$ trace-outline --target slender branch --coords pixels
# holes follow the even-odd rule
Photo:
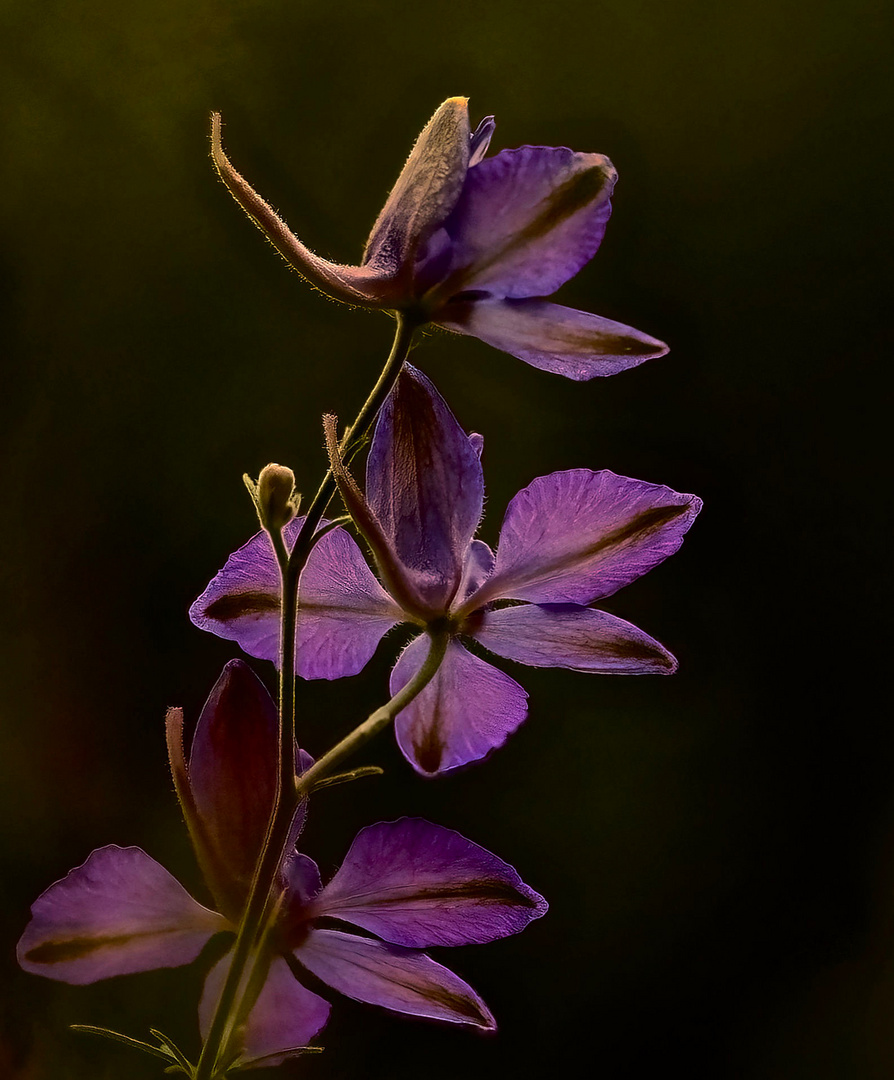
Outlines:
[[[196,1069],[195,1080],[213,1080],[230,1034],[230,1020],[255,940],[266,924],[265,916],[299,801],[311,789],[304,777],[296,785],[294,753],[295,679],[295,646],[297,630],[298,581],[313,544],[314,534],[335,491],[335,482],[329,470],[312,501],[291,553],[287,553],[281,531],[269,531],[281,573],[281,613],[278,747],[279,764],[274,804],[263,848],[260,853],[233,950],[231,962]],[[341,444],[342,453],[350,453],[366,435],[398,376],[408,354],[417,323],[398,312],[396,330],[391,352],[376,384],[351,427],[347,429]],[[308,771],[315,781],[389,722],[412,697],[405,697],[410,684],[387,705],[381,708]],[[370,723],[404,694],[404,701],[370,728]],[[438,660],[425,681],[432,677],[447,645],[445,640]]]

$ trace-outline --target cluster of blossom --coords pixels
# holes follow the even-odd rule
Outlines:
[[[324,417],[330,471],[308,510],[300,515],[290,470],[269,465],[251,490],[263,528],[230,557],[189,611],[192,622],[279,668],[279,707],[243,660],[228,663],[198,718],[187,761],[180,709],[167,714],[168,749],[175,786],[214,909],[199,904],[163,867],[138,847],[102,847],[38,898],[18,948],[19,962],[31,972],[74,984],[193,962],[214,934],[236,935],[232,949],[210,970],[198,1010],[204,1049],[195,1065],[158,1032],[156,1046],[130,1040],[196,1080],[217,1080],[243,1068],[278,1064],[302,1050],[325,1027],[331,1007],[316,991],[325,985],[354,999],[404,1013],[491,1029],[495,1019],[474,990],[423,950],[486,941],[516,933],[547,910],[545,901],[504,861],[454,831],[414,817],[372,825],[358,833],[336,875],[324,886],[315,862],[297,849],[312,792],[323,783],[353,778],[333,771],[346,756],[393,720],[400,750],[418,773],[433,777],[486,758],[518,728],[527,714],[527,693],[513,678],[464,644],[471,641],[509,662],[595,673],[672,673],[677,663],[664,647],[639,628],[595,606],[675,552],[702,505],[696,497],[609,472],[574,469],[536,478],[508,503],[495,552],[476,536],[484,503],[481,435],[466,433],[428,377],[405,361],[414,330],[427,322],[475,336],[540,368],[578,380],[615,373],[667,352],[664,344],[627,326],[544,300],[594,256],[608,222],[615,171],[606,157],[532,145],[486,157],[495,122],[488,117],[471,133],[465,98],[445,101],[424,130],[373,229],[361,266],[338,266],[312,254],[231,165],[221,146],[219,118],[213,122],[213,158],[232,195],[307,280],[344,302],[391,311],[399,324],[391,357],[363,412],[339,441],[335,417]],[[295,679],[335,679],[360,673],[390,629],[403,623],[416,632],[392,668],[389,701],[316,763],[298,747],[293,734]],[[369,430],[372,434],[362,489],[348,467]],[[347,517],[323,517],[337,489]],[[371,555],[372,567],[346,526],[355,528]]]

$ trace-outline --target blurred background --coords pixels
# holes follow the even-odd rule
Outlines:
[[[671,355],[610,379],[578,385],[536,370],[475,340],[430,333],[414,355],[467,427],[484,433],[488,507],[483,536],[494,543],[507,499],[538,474],[586,465],[700,493],[707,507],[679,554],[606,604],[660,639],[681,659],[676,677],[609,678],[512,668],[530,693],[530,720],[489,763],[435,783],[417,778],[385,736],[362,757],[387,775],[320,795],[303,846],[331,874],[360,825],[410,812],[457,829],[510,861],[551,903],[551,913],[515,939],[438,955],[479,990],[501,1023],[495,1038],[396,1017],[338,998],[319,1054],[279,1073],[311,1080],[565,1075],[583,1066],[605,1080],[637,1080],[676,1070],[695,1080],[882,1080],[894,1072],[894,744],[885,702],[870,685],[889,654],[878,642],[888,560],[877,553],[888,487],[878,468],[886,420],[876,359],[888,358],[882,208],[890,210],[890,73],[882,1],[556,0],[552,3],[244,0],[45,0],[38,6],[7,0],[0,8],[3,191],[0,208],[0,323],[4,522],[0,539],[0,815],[2,819],[0,1076],[34,1080],[159,1076],[155,1061],[68,1032],[70,1022],[106,1025],[140,1037],[159,1026],[193,1054],[202,965],[75,988],[20,973],[12,951],[37,894],[104,843],[139,844],[205,899],[165,766],[163,712],[178,703],[192,721],[234,646],[192,628],[185,609],[255,524],[240,477],[274,460],[290,464],[309,493],[323,470],[319,414],[354,415],[390,344],[389,320],[329,303],[290,272],[229,198],[208,161],[208,112],[222,110],[230,156],[315,251],[354,261],[418,131],[445,96],[469,94],[473,121],[496,113],[495,150],[531,142],[608,153],[620,172],[612,220],[599,256],[560,292],[562,302],[630,323],[671,343]],[[383,700],[395,637],[359,678],[301,687],[299,738],[318,754]],[[272,666],[254,666],[272,688]]]

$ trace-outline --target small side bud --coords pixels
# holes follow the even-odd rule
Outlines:
[[[266,530],[280,530],[295,516],[298,506],[298,498],[294,492],[295,478],[291,469],[271,462],[261,472],[258,480],[256,503],[261,523]]]

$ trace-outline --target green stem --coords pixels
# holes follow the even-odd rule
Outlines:
[[[229,970],[196,1069],[195,1080],[213,1080],[232,1028],[230,1020],[255,940],[265,925],[265,915],[298,804],[310,787],[303,778],[296,784],[293,752],[295,707],[295,653],[298,581],[313,544],[314,534],[336,489],[334,479],[328,471],[308,510],[290,555],[279,530],[269,532],[281,573],[281,613],[278,747],[279,761],[275,798],[265,841],[259,857],[233,949]],[[346,430],[341,443],[342,454],[349,454],[362,442],[398,376],[409,351],[418,323],[398,313],[392,350],[376,384],[353,424]],[[410,684],[322,758],[308,773],[319,779],[333,766],[383,728],[410,699],[405,696]],[[371,722],[403,695],[402,704],[370,728]],[[425,681],[437,671],[437,663]],[[438,663],[447,645],[445,640]],[[284,799],[285,792],[295,793]],[[326,761],[325,771],[319,768]]]

